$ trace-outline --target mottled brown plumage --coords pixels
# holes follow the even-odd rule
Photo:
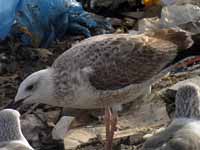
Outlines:
[[[93,86],[97,89],[102,90],[112,90],[122,88],[128,85],[133,84],[138,84],[145,81],[150,79],[153,76],[159,73],[160,71],[166,64],[171,62],[176,56],[177,50],[176,52],[177,46],[169,41],[163,41],[163,40],[143,35],[138,36],[122,34],[118,34],[116,35],[106,35],[88,39],[73,47],[67,51],[57,59],[53,65],[54,69],[61,69],[57,71],[61,73],[61,70],[67,70],[70,72],[74,70],[81,69],[85,67],[90,67],[92,70],[91,74],[89,74],[89,80]],[[62,64],[66,62],[66,65]]]

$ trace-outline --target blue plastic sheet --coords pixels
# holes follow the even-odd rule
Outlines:
[[[96,22],[92,20],[85,14],[89,14],[84,11],[81,4],[75,0],[23,0],[21,7],[18,11],[19,12],[16,18],[16,25],[18,30],[29,31],[23,33],[26,33],[22,35],[23,42],[28,44],[31,40],[31,45],[38,46],[42,44],[42,47],[47,47],[51,42],[57,38],[61,38],[68,31],[78,31],[87,37],[91,36],[88,28],[96,26]]]
[[[0,39],[2,39],[3,40],[9,33],[11,29],[11,27],[15,19],[16,12],[19,8],[20,2],[20,0],[0,0]]]
[[[67,32],[84,34],[87,37],[91,36],[89,28],[95,28],[97,25],[96,21],[94,20],[88,12],[84,11],[81,4],[75,0],[0,0],[0,36],[2,39],[9,34],[8,33],[13,24],[12,33],[14,36],[19,35],[24,44],[29,44],[37,46],[47,47],[51,42],[57,38],[62,38],[65,33]]]

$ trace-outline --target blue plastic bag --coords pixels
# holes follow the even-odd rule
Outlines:
[[[31,45],[37,47],[48,47],[55,39],[59,39],[63,37],[66,32],[76,34],[83,34],[87,37],[91,36],[89,28],[94,28],[98,26],[95,20],[89,13],[85,11],[80,3],[75,0],[0,0],[0,17],[3,21],[0,24],[0,37],[5,38],[10,30],[12,25],[12,29],[11,34],[20,38],[23,44],[27,45]],[[2,9],[1,7],[6,4],[5,8],[8,7],[8,9]]]
[[[39,46],[46,47],[54,40],[57,38],[61,38],[66,32],[70,31],[76,33],[76,32],[84,34],[87,37],[91,36],[90,32],[88,28],[96,27],[96,22],[92,19],[88,13],[84,11],[81,4],[75,0],[23,0],[20,8],[16,17],[16,30],[14,30],[14,34],[16,34],[16,31],[25,31],[21,36],[21,38],[25,44],[31,44],[37,47]]]
[[[14,21],[16,14],[16,12],[19,8],[21,0],[0,0],[0,39],[2,40],[7,36],[11,29],[11,27]]]

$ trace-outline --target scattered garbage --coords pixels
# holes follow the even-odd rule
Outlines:
[[[176,0],[161,0],[161,3],[164,5],[168,5],[166,6],[172,5],[176,3]]]
[[[170,27],[176,28],[180,28],[193,33],[194,34],[200,33],[200,7],[199,7],[196,5],[188,4],[184,4],[186,5],[172,5],[163,7],[161,12],[161,16],[160,18],[156,17],[148,18],[144,18],[140,20],[139,21],[138,26],[138,30],[142,32],[146,31],[151,30],[162,28],[172,28]]]
[[[153,17],[151,18],[146,18],[139,20],[138,25],[138,30],[141,32],[150,31],[148,30],[153,30],[161,28],[160,20],[161,19],[157,17]]]
[[[97,24],[97,23],[94,19],[91,14],[85,11],[80,3],[75,0],[29,0],[13,1],[9,0],[6,4],[9,9],[2,9],[1,7],[4,7],[3,2],[0,3],[0,11],[0,16],[4,16],[0,18],[1,22],[5,22],[2,26],[0,23],[0,36],[3,40],[8,34],[12,25],[14,25],[12,29],[11,34],[16,36],[20,38],[25,45],[30,44],[36,47],[40,46],[43,47],[48,47],[51,42],[57,39],[61,39],[66,33],[78,34],[82,34],[88,37],[92,36],[89,29],[95,28],[102,24],[106,25],[110,23],[106,20]]]
[[[165,27],[174,27],[178,26],[182,24],[185,24],[189,22],[194,22],[194,23],[200,19],[200,8],[198,6],[189,4],[184,4],[186,5],[174,5],[166,7],[165,6],[162,10],[161,17],[161,24]],[[200,33],[200,27],[197,26],[197,31],[199,31]]]
[[[162,0],[164,4],[168,4],[172,5],[170,4],[180,5],[189,4],[196,5],[200,6],[200,1],[198,0]]]
[[[63,140],[66,134],[69,129],[70,126],[72,122],[75,118],[70,116],[63,116],[58,122],[52,131],[52,135],[53,139],[59,140],[59,139]]]
[[[20,0],[1,0],[0,3],[0,38],[1,40],[5,38],[8,34],[10,30],[14,20],[17,9],[18,10],[20,2]]]

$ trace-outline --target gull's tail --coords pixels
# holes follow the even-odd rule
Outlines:
[[[190,33],[180,29],[176,29],[173,28],[169,29],[165,29],[155,30],[151,32],[148,32],[147,35],[161,39],[172,42],[177,45],[179,50],[187,49],[191,47],[192,46],[194,42],[193,41]]]

